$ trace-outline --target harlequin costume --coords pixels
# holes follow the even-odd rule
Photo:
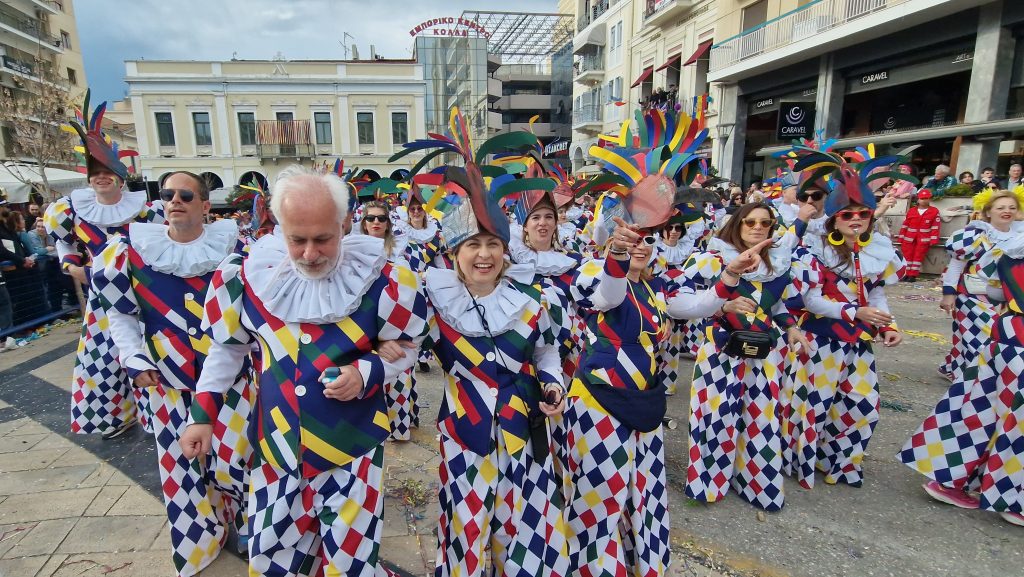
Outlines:
[[[658,275],[681,270],[686,261],[693,252],[704,247],[709,232],[700,212],[692,207],[683,206],[670,219],[667,224],[686,224],[685,232],[678,240],[675,246],[669,245],[660,235],[655,246],[654,272]],[[695,357],[700,345],[704,323],[702,319],[692,320],[681,320],[670,320],[670,332],[658,354],[658,381],[666,384],[668,394],[675,394],[681,366],[684,359]]]
[[[201,237],[190,243],[178,243],[169,238],[165,224],[135,223],[129,226],[130,239],[116,236],[107,246],[92,275],[94,288],[107,309],[111,335],[120,353],[120,359],[131,380],[148,369],[159,372],[159,385],[148,388],[162,491],[169,521],[173,561],[178,575],[184,577],[195,575],[215,559],[226,542],[229,527],[245,535],[244,507],[251,450],[246,434],[252,391],[248,367],[241,368],[222,401],[223,405],[215,425],[212,453],[196,461],[184,458],[178,440],[185,426],[211,339],[201,328],[205,295],[218,264],[236,247],[238,231],[234,220],[222,220],[206,226]]]
[[[912,280],[917,278],[930,247],[939,243],[939,238],[941,222],[939,210],[934,206],[923,208],[915,206],[908,208],[905,219],[896,240],[900,245],[904,257],[907,263],[906,278]],[[931,199],[932,195],[929,190],[925,189],[918,192],[917,199]]]
[[[988,297],[1001,304],[993,321],[991,343],[980,350],[975,378],[968,370],[962,383],[956,383],[906,443],[896,458],[934,481],[925,485],[930,495],[956,491],[974,507],[1003,513],[1006,520],[1019,525],[1024,523],[1020,515],[1024,510],[1024,395],[1021,388],[1022,362],[1024,358],[1024,262],[1024,237],[1017,235],[985,254],[979,261],[978,274],[988,286]],[[966,491],[979,491],[978,497],[967,497]]]
[[[87,292],[82,331],[77,351],[71,386],[71,431],[77,433],[114,433],[127,427],[137,418],[146,422],[147,414],[143,390],[132,388],[128,376],[118,361],[118,352],[108,333],[109,323],[97,293],[91,283]],[[76,190],[51,204],[44,215],[45,228],[55,242],[58,257],[65,272],[70,265],[83,266],[90,272],[89,263],[99,257],[111,235],[128,233],[128,224],[135,222],[163,223],[164,219],[162,202],[148,202],[146,191],[123,191],[121,198],[115,205],[101,204],[92,188]],[[107,169],[123,182],[127,176],[127,169],[101,131],[106,102],[99,104],[89,117],[89,94],[87,90],[83,111],[72,125],[81,138],[88,172],[101,168]],[[89,255],[83,260],[75,247],[80,242]],[[142,405],[137,412],[137,402]]]
[[[988,298],[978,273],[978,262],[986,252],[1024,232],[1024,223],[1017,221],[1013,222],[1009,231],[1003,233],[984,220],[974,220],[950,236],[946,243],[946,249],[950,256],[950,261],[942,276],[943,295],[956,295],[955,309],[952,325],[952,346],[938,370],[955,382],[963,380],[963,370],[975,364],[979,351],[990,343],[992,320],[996,313],[996,305]],[[975,212],[981,212],[993,192],[989,189],[975,195],[974,204]],[[1024,188],[1020,188],[1017,194],[1019,205],[1024,206]]]
[[[813,488],[815,469],[822,471],[827,484],[842,482],[858,488],[863,482],[862,462],[879,416],[880,397],[872,343],[877,336],[898,330],[896,325],[877,327],[854,317],[860,307],[870,306],[889,312],[884,287],[898,282],[905,269],[905,262],[888,237],[867,230],[856,239],[850,262],[844,259],[835,249],[847,241],[838,230],[826,235],[804,234],[804,250],[795,265],[794,275],[802,284],[805,313],[800,324],[812,345],[811,350],[799,350],[790,368],[792,398],[787,408],[785,468],[806,488]],[[832,177],[831,189],[825,201],[825,215],[831,217],[853,205],[875,210],[874,191],[899,172],[886,170],[902,161],[902,155],[882,156],[851,164],[840,154],[798,147],[796,170],[807,171],[810,177],[803,179],[802,188],[815,187],[825,191],[829,186],[821,180],[826,173]]]
[[[425,329],[426,308],[417,277],[408,270],[388,264],[382,241],[365,235],[342,237],[337,268],[322,279],[307,278],[295,269],[281,234],[265,235],[251,247],[247,260],[233,255],[219,266],[206,297],[204,327],[212,340],[191,413],[194,423],[215,423],[222,408],[222,397],[249,353],[251,343],[258,343],[262,369],[250,433],[254,451],[248,502],[250,573],[263,575],[334,574],[371,576],[377,571],[383,512],[382,472],[383,444],[390,431],[383,389],[412,364],[412,358],[386,363],[373,349],[382,340],[411,340],[418,343]],[[325,367],[352,365],[360,372],[365,387],[357,398],[344,402],[325,398],[320,376]]]
[[[676,288],[661,275],[635,281],[628,278],[630,261],[612,257],[586,261],[575,277],[571,292],[587,324],[579,365],[571,385],[564,421],[567,434],[567,466],[570,476],[567,517],[570,540],[570,556],[574,575],[668,575],[671,556],[663,425],[666,387],[656,379],[657,368],[656,353],[670,330],[665,304]],[[673,209],[676,187],[672,180],[678,173],[685,183],[695,176],[684,169],[696,159],[692,154],[708,133],[696,119],[653,111],[645,117],[636,112],[639,149],[631,148],[633,141],[627,122],[614,150],[593,146],[589,152],[600,160],[604,169],[622,178],[621,187],[600,197],[592,226],[599,246],[604,244],[614,227],[612,217],[618,217],[643,229],[655,230],[667,222]]]
[[[475,298],[453,269],[429,268],[425,275],[425,289],[434,311],[427,343],[432,346],[444,374],[444,394],[437,421],[440,438],[440,511],[435,577],[496,575],[533,577],[568,575],[565,537],[560,510],[554,502],[559,489],[548,452],[546,421],[538,407],[543,386],[554,383],[563,388],[554,328],[539,295],[530,287],[501,278],[492,293]],[[447,244],[452,251],[477,234],[491,234],[507,245],[509,238],[508,220],[498,204],[501,183],[515,180],[494,178],[487,189],[478,163],[486,156],[491,141],[484,142],[474,156],[465,119],[454,109],[451,118],[451,137],[441,136],[406,144],[407,150],[437,149],[458,154],[465,162],[465,168],[447,167],[444,186],[450,194],[441,207]],[[532,271],[526,271],[525,283],[532,282]]]

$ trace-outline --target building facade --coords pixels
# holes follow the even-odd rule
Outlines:
[[[723,142],[714,159],[724,175],[745,184],[774,173],[779,161],[772,157],[793,139],[819,132],[839,139],[837,147],[846,148],[872,142],[879,146],[879,154],[920,143],[913,155],[913,166],[920,175],[929,174],[938,163],[975,173],[989,165],[1004,175],[1010,163],[1024,157],[1024,2],[1004,0],[719,0],[716,42],[712,48],[709,75],[721,109],[718,131]]]
[[[597,168],[587,151],[597,143],[599,134],[616,135],[624,118],[638,109],[657,107],[667,110],[676,109],[688,114],[694,110],[695,98],[708,93],[708,51],[716,35],[717,0],[578,0],[572,4],[577,20],[577,32],[573,40],[574,62],[574,93],[571,154],[573,170],[587,172]],[[717,105],[712,101],[707,105],[706,118],[712,134],[700,153],[710,158],[714,140]]]
[[[0,86],[16,98],[28,97],[37,91],[40,82],[47,78],[66,92],[69,101],[79,102],[87,84],[72,0],[0,0]],[[15,157],[14,136],[9,126],[1,126],[0,131],[0,155],[6,160]]]
[[[242,60],[205,62],[185,61],[126,61],[126,78],[142,173],[146,179],[159,181],[168,172],[184,169],[206,174],[215,188],[258,182],[266,185],[288,164],[321,165],[344,157],[346,165],[369,169],[386,178],[397,168],[386,161],[406,141],[426,137],[423,67],[413,60],[341,60],[287,61],[281,60]]]

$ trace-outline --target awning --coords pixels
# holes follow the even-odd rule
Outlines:
[[[708,40],[699,44],[699,45],[695,51],[682,65],[685,66],[693,64],[706,55],[714,41],[712,40]]]
[[[630,87],[637,87],[653,74],[654,69],[653,66],[648,66],[650,67],[645,68],[642,73],[637,79]]]
[[[656,71],[660,71],[665,69],[671,66],[678,66],[678,63],[681,59],[681,54],[677,53],[669,58],[666,62],[657,68]]]
[[[38,167],[33,165],[15,162],[6,162],[0,168],[0,188],[6,191],[8,201],[12,203],[21,203],[28,202],[32,187],[28,182],[42,184],[42,178],[39,174]],[[76,188],[80,188],[88,186],[86,174],[54,168],[46,168],[45,172],[51,191],[52,198],[46,198],[47,201],[69,193]]]

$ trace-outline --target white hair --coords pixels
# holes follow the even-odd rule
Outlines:
[[[950,173],[950,167],[946,165],[942,164],[936,166],[936,172],[938,171],[942,171],[946,173]]]
[[[286,197],[297,191],[309,190],[314,186],[318,185],[329,195],[336,205],[338,222],[343,224],[348,215],[349,190],[347,185],[342,179],[332,172],[323,173],[297,164],[293,164],[283,169],[271,187],[271,197],[270,204],[271,210],[280,222],[282,215],[281,208]]]

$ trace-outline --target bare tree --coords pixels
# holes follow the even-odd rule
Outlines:
[[[14,86],[0,86],[0,124],[8,129],[6,137],[13,141],[9,143],[5,156],[13,157],[3,161],[4,166],[18,180],[31,186],[45,199],[54,200],[46,174],[46,168],[74,164],[73,143],[71,135],[60,127],[68,121],[73,108],[65,80],[58,75],[56,64],[37,54],[31,67],[26,67],[21,72],[35,79],[14,77]],[[25,170],[25,164],[29,165],[35,170]]]

